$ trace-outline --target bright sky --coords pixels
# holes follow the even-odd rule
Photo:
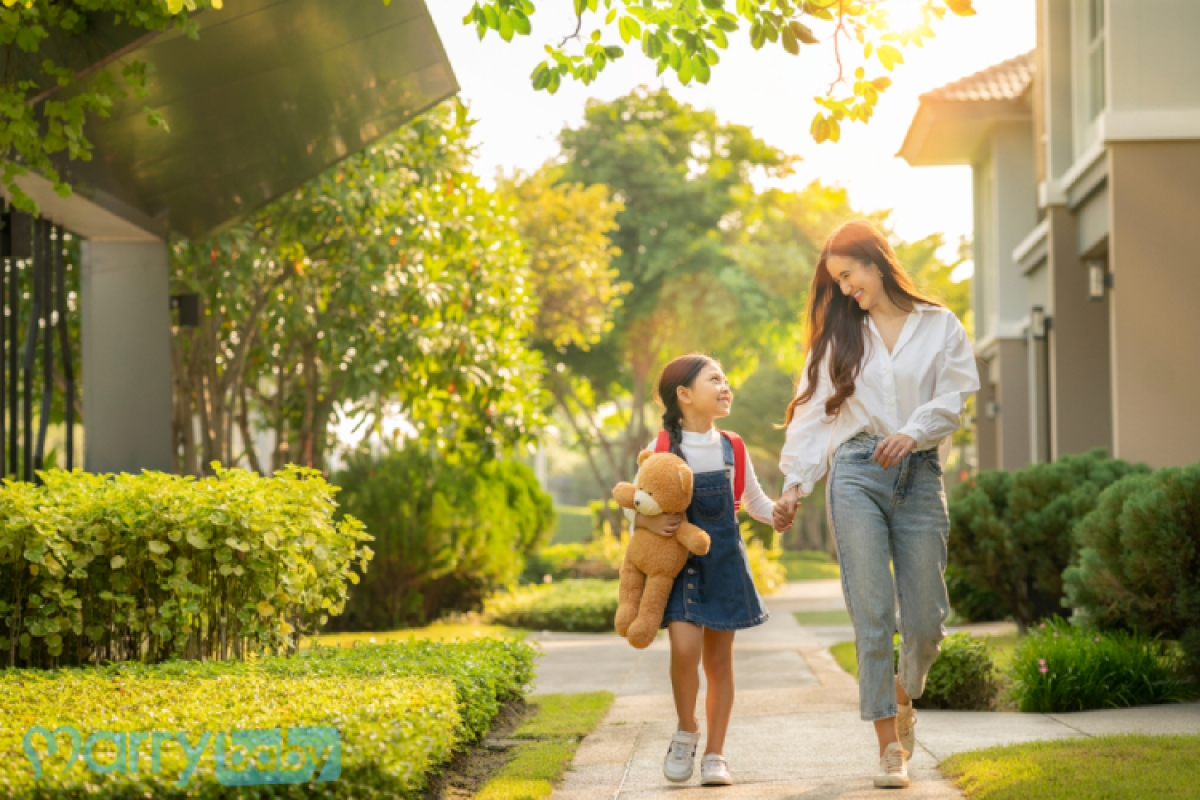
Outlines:
[[[534,169],[558,153],[557,134],[565,127],[579,125],[587,99],[613,100],[641,84],[667,85],[675,96],[698,107],[713,109],[722,120],[749,126],[761,139],[803,159],[789,182],[798,188],[815,179],[848,187],[852,204],[863,210],[892,209],[897,232],[907,240],[942,231],[951,242],[972,232],[971,181],[969,167],[912,168],[895,156],[917,106],[920,94],[1032,49],[1035,42],[1034,0],[976,0],[977,15],[965,19],[948,15],[922,49],[909,48],[870,124],[844,124],[840,143],[814,144],[808,132],[816,108],[811,98],[824,92],[837,73],[831,47],[822,44],[804,48],[799,57],[789,56],[776,44],[754,52],[742,30],[733,35],[708,85],[681,86],[673,77],[656,78],[653,64],[632,51],[605,71],[589,88],[566,80],[556,96],[532,90],[528,76],[544,56],[543,44],[557,41],[575,28],[569,0],[539,0],[532,35],[505,44],[492,32],[480,43],[473,28],[460,24],[473,0],[432,0],[428,4],[473,115],[477,117],[478,169],[488,179],[499,169]],[[901,13],[915,0],[884,0]]]

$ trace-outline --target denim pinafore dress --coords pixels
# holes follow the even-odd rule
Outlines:
[[[706,531],[712,539],[709,552],[703,556],[690,554],[684,567],[676,577],[669,596],[661,628],[674,621],[685,621],[716,630],[735,630],[757,626],[770,618],[754,585],[737,519],[732,485],[730,477],[734,463],[733,449],[729,439],[721,436],[725,470],[694,474],[692,503],[687,510],[687,520]]]

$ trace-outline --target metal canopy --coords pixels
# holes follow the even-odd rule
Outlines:
[[[458,84],[423,0],[279,0],[226,0],[224,10],[199,13],[200,36],[194,41],[174,30],[138,43],[103,68],[116,72],[133,59],[150,64],[149,96],[118,101],[107,119],[93,119],[88,132],[96,148],[91,162],[59,162],[59,166],[78,194],[126,219],[193,237],[216,231],[305,182],[339,160],[362,149],[458,91]],[[161,113],[170,132],[147,124],[145,106]]]

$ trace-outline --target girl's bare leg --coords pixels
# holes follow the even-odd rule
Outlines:
[[[705,755],[711,753],[722,754],[724,742],[730,720],[734,698],[733,647],[735,631],[714,630],[705,628],[703,638],[703,664],[707,681],[706,704],[707,733]]]
[[[668,631],[671,649],[671,682],[678,718],[678,730],[694,733],[699,732],[699,723],[695,714],[695,710],[699,687],[699,667],[705,643],[705,628],[684,621],[676,621],[668,623]]]
[[[875,720],[874,725],[879,745],[881,758],[889,743],[898,742],[898,735],[896,725],[896,717],[890,717],[885,719]],[[898,704],[905,705],[912,704],[910,699],[897,677],[895,681]]]

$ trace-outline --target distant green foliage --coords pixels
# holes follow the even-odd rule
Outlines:
[[[1101,491],[1125,475],[1148,473],[1148,467],[1108,458],[1101,449],[1086,454],[1065,456],[1051,463],[1036,464],[1015,472],[988,471],[955,488],[949,504],[951,524],[949,556],[959,578],[979,592],[989,591],[999,598],[1022,630],[1037,620],[1061,612],[1064,594],[1062,573],[1074,558],[1075,542],[1072,531],[1076,523],[1095,507]]]
[[[141,745],[141,770],[135,775],[116,774],[99,778],[78,763],[65,777],[62,773],[68,748],[61,746],[54,757],[44,760],[42,781],[36,785],[21,743],[29,726],[74,725],[85,736],[95,731],[181,731],[195,741],[203,732],[330,724],[338,729],[341,741],[342,776],[336,781],[304,784],[305,797],[383,796],[418,798],[432,771],[449,760],[455,749],[485,734],[502,703],[519,695],[532,678],[533,649],[527,645],[495,639],[448,644],[417,643],[319,649],[288,657],[270,657],[257,662],[170,662],[155,666],[135,664],[53,671],[15,670],[0,674],[0,714],[18,723],[0,728],[0,783],[6,786],[5,797],[100,798],[104,800],[141,800],[145,798],[224,798],[231,790],[215,781],[212,758],[206,755],[185,789],[175,786],[184,766],[179,746],[162,747],[162,771],[156,775],[149,770],[149,742]],[[254,790],[257,797],[291,796],[286,787],[260,787]],[[40,737],[32,739],[42,755],[48,754]]]
[[[1081,521],[1075,531],[1079,552],[1076,563],[1065,571],[1064,579],[1070,604],[1081,609],[1090,621],[1104,629],[1128,629],[1181,641],[1190,657],[1196,674],[1200,676],[1200,463],[1189,467],[1163,469],[1149,475],[1131,475],[1107,488],[1100,497],[1096,509]]]
[[[1168,703],[1190,699],[1196,695],[1196,685],[1183,678],[1181,657],[1169,643],[1141,635],[1118,631],[1103,633],[1070,625],[1060,620],[1042,623],[1019,641],[1010,670],[1011,683],[1010,694],[1021,711],[1047,713]]]
[[[375,536],[376,559],[362,581],[350,594],[345,613],[330,625],[335,630],[382,630],[423,623],[444,611],[469,610],[498,587],[517,581],[528,554],[547,539],[555,521],[551,498],[542,491],[531,469],[518,462],[504,459],[481,464],[433,453],[414,444],[376,459],[366,454],[352,457],[346,470],[335,477],[344,491],[341,497],[343,512],[366,521]]]
[[[590,508],[579,506],[555,506],[556,520],[556,527],[551,540],[554,545],[583,543],[592,536],[593,522],[593,513]]]
[[[971,710],[990,710],[994,704],[998,690],[993,659],[984,640],[966,633],[955,633],[942,640],[940,653],[931,666],[923,695],[914,701],[914,707],[929,709]],[[894,649],[894,659],[898,670],[900,643],[897,639]]]
[[[484,604],[484,615],[490,622],[537,631],[542,630],[577,632],[608,632],[614,630],[616,612],[618,604],[618,582],[614,580],[586,579],[572,579],[543,585],[522,586],[490,597]]]
[[[301,633],[311,633],[331,615],[342,611],[348,582],[354,582],[372,555],[361,522],[349,515],[335,522],[334,489],[315,471],[291,467],[269,478],[241,470],[225,470],[216,464],[216,476],[198,481],[159,473],[103,475],[53,470],[43,472],[44,486],[8,481],[0,489],[0,657],[5,666],[50,666],[124,660],[158,661],[169,657],[228,658],[294,646]]]

